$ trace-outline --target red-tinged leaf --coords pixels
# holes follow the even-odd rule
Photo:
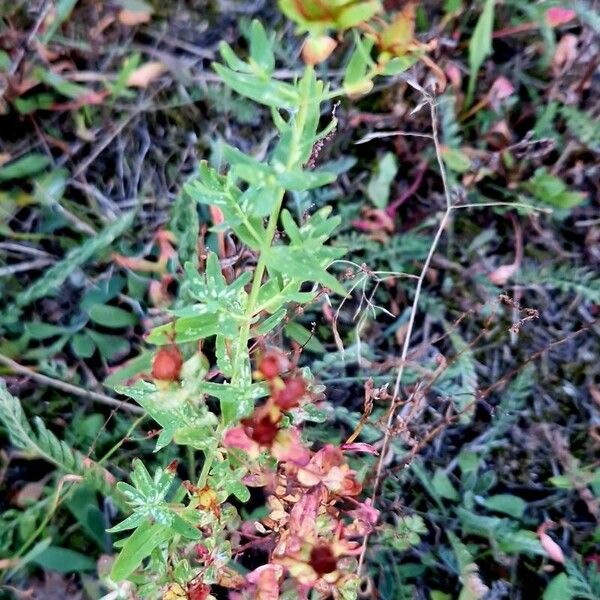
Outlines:
[[[283,569],[280,565],[268,564],[257,568],[246,576],[247,581],[255,587],[254,596],[257,600],[279,600],[279,580],[283,574]]]
[[[291,462],[300,465],[306,465],[310,459],[310,452],[303,444],[298,430],[294,428],[279,431],[272,446],[271,451],[272,455],[280,461],[285,462]]]
[[[260,453],[260,446],[246,434],[244,427],[236,427],[226,431],[223,439],[223,443],[226,447],[238,449],[248,454],[249,457],[257,458]]]
[[[131,73],[127,79],[127,86],[143,89],[147,87],[152,82],[162,75],[166,71],[166,67],[161,61],[152,61],[140,66]]]
[[[574,10],[563,7],[552,7],[547,10],[545,15],[547,24],[553,27],[557,27],[564,24],[568,23],[576,17],[576,13]]]
[[[354,443],[344,444],[341,447],[342,451],[347,452],[362,452],[374,455],[379,455],[378,451],[370,444],[358,442]]]
[[[319,36],[317,37],[309,37],[306,39],[302,49],[302,58],[306,65],[316,65],[326,60],[336,47],[337,43],[333,38],[326,36]]]
[[[549,558],[558,563],[563,564],[565,563],[565,557],[562,548],[545,532],[550,525],[550,523],[544,523],[537,528],[537,533],[542,547],[547,554]]]

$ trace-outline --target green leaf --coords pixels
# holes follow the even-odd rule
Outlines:
[[[523,187],[534,195],[536,199],[546,204],[558,209],[570,209],[583,203],[586,198],[585,194],[569,190],[563,180],[549,173],[545,167],[541,167],[536,170],[533,178],[523,184]]]
[[[40,67],[36,67],[33,72],[33,76],[40,81],[44,83],[62,95],[72,99],[77,99],[91,92],[92,91],[80,85],[72,83],[53,71]]]
[[[492,38],[494,15],[495,0],[485,0],[484,9],[478,20],[469,44],[469,55],[470,75],[465,106],[468,107],[472,102],[479,70],[485,59],[492,51]]]
[[[219,52],[226,65],[233,71],[245,72],[250,74],[252,73],[252,69],[249,64],[239,59],[228,43],[221,41],[219,45]]]
[[[39,39],[43,45],[48,43],[54,35],[58,29],[69,17],[78,0],[58,0],[55,5],[53,18],[47,28],[46,27]]]
[[[76,488],[74,492],[66,501],[66,506],[73,515],[87,536],[96,543],[98,547],[103,551],[105,550],[105,541],[106,537],[105,530],[104,516],[99,507],[95,491],[88,485],[81,485]]]
[[[299,97],[295,87],[287,83],[271,80],[266,80],[260,79],[251,74],[236,72],[217,63],[212,65],[216,72],[227,85],[239,94],[249,98],[258,103],[277,108],[285,108],[291,110],[295,108],[299,102]]]
[[[89,309],[88,314],[93,322],[108,328],[121,328],[135,325],[139,320],[133,313],[118,307],[102,304],[96,304]]]
[[[392,76],[400,74],[416,64],[422,54],[421,52],[415,51],[406,54],[400,57],[394,57],[385,64],[382,74],[388,76]]]
[[[372,88],[373,83],[367,75],[368,67],[372,62],[370,55],[374,42],[372,39],[368,38],[363,41],[358,35],[355,37],[356,47],[344,72],[343,87],[347,94],[352,95],[367,92]]]
[[[10,57],[8,53],[3,50],[0,50],[0,72],[5,73],[7,73],[10,68],[12,62]]]
[[[313,281],[318,282],[344,297],[346,294],[346,290],[336,278],[328,272],[315,261],[315,256],[301,248],[296,248],[284,246],[274,246],[264,253],[265,261],[268,267],[292,277],[297,278],[301,281]]]
[[[552,579],[546,588],[543,594],[543,600],[570,600],[574,598],[571,585],[570,580],[566,573],[560,573]]]
[[[175,326],[176,340],[180,343],[200,340],[221,333],[228,335],[235,335],[237,329],[231,327],[231,318],[224,315],[207,314],[186,318],[181,318],[176,321]]]
[[[433,487],[439,496],[448,500],[457,501],[460,499],[458,492],[451,482],[449,477],[443,470],[438,468],[435,473],[432,479],[432,483]]]
[[[308,403],[298,408],[293,410],[294,417],[299,417],[302,421],[318,423],[324,423],[328,417],[328,413],[325,411],[316,407],[314,404]]]
[[[130,344],[127,337],[100,333],[92,329],[86,329],[86,333],[91,337],[104,359],[108,360],[112,360],[120,355],[123,355],[128,353],[130,349]]]
[[[473,580],[481,582],[478,571],[480,571],[472,555],[466,545],[451,531],[446,531],[453,550],[459,570],[460,579],[463,586],[459,596],[459,600],[481,600],[483,595],[478,594],[471,589]]]
[[[0,167],[0,182],[4,182],[8,181],[32,176],[37,174],[42,171],[51,164],[51,160],[47,155],[39,153],[30,153],[6,164]]]
[[[485,507],[490,510],[509,515],[517,519],[521,519],[528,504],[523,499],[513,495],[507,494],[498,494],[485,498],[484,503]]]
[[[471,161],[467,155],[459,149],[447,147],[442,150],[442,156],[444,161],[448,168],[457,173],[464,173],[470,170],[471,166]]]
[[[274,329],[285,317],[287,313],[287,308],[282,307],[261,322],[255,330],[256,335],[264,335],[268,333]]]
[[[133,534],[127,539],[113,565],[111,572],[111,579],[117,582],[127,579],[150,553],[161,544],[169,540],[174,535],[170,527],[159,523],[155,523],[145,522],[137,528]]]
[[[382,209],[387,206],[389,200],[391,185],[397,173],[398,169],[397,159],[395,154],[391,152],[386,152],[380,160],[369,181],[367,188],[367,194],[376,207]]]
[[[292,171],[285,171],[276,175],[276,179],[280,185],[292,191],[300,192],[325,186],[335,181],[337,177],[334,173],[330,173],[322,171],[304,171],[299,169]]]
[[[275,66],[275,61],[272,46],[262,25],[258,20],[253,20],[250,29],[250,57],[265,73],[270,74],[273,70]]]
[[[212,486],[218,490],[222,489],[229,495],[233,495],[242,502],[247,502],[250,498],[250,493],[247,487],[242,482],[242,477],[246,474],[243,468],[237,469],[233,469],[228,459],[223,461],[214,463],[211,473]]]
[[[49,338],[67,333],[70,330],[66,327],[46,323],[38,321],[24,323],[24,328],[27,335],[36,340],[44,340]]]
[[[36,202],[44,205],[51,206],[56,203],[59,203],[66,188],[68,177],[68,172],[64,169],[54,169],[52,171],[38,175],[35,179],[34,197]]]
[[[73,572],[92,571],[96,569],[96,563],[94,559],[88,556],[66,548],[55,546],[50,546],[31,561],[44,569],[50,571],[55,571],[63,573]]]
[[[19,561],[19,567],[22,568],[28,564],[35,561],[38,555],[42,553],[51,545],[52,539],[50,538],[46,538],[36,543],[31,550],[28,551]]]
[[[77,357],[84,359],[90,358],[95,353],[96,346],[91,337],[85,333],[76,333],[71,340],[71,346],[73,351]]]
[[[44,275],[18,294],[15,300],[17,306],[23,307],[55,290],[59,289],[62,284],[72,272],[90,259],[104,250],[112,244],[116,238],[123,234],[130,226],[133,220],[133,212],[123,215],[96,235],[85,241],[81,246],[74,248],[60,261],[45,271]]]
[[[290,322],[283,328],[286,335],[298,343],[306,349],[317,354],[323,354],[327,351],[323,345],[308,329],[296,322]]]
[[[34,113],[39,110],[47,110],[51,108],[55,101],[54,95],[49,93],[41,93],[27,98],[19,97],[15,98],[13,101],[15,107],[20,114],[26,115]]]
[[[96,463],[86,464],[86,458],[80,453],[70,448],[68,444],[60,440],[50,431],[46,428],[40,419],[36,419],[36,432],[31,426],[25,417],[20,401],[14,396],[8,392],[4,381],[0,378],[0,421],[6,426],[12,445],[30,455],[38,457],[51,462],[64,472],[83,476],[93,487],[105,495],[109,495],[122,507],[121,498],[115,494],[113,489],[108,482],[109,474]]]
[[[381,6],[380,2],[377,0],[369,0],[367,1],[356,2],[347,8],[343,9],[337,18],[337,26],[342,29],[350,29],[370,19],[380,10]]]
[[[153,353],[148,350],[143,350],[140,355],[127,361],[125,365],[112,372],[103,382],[106,387],[114,389],[116,386],[121,385],[126,381],[133,378],[136,375],[140,373],[149,371],[151,368],[153,357]]]
[[[537,556],[545,556],[546,554],[541,545],[537,536],[533,531],[522,530],[510,531],[502,532],[496,536],[500,550],[508,554],[520,554],[522,553]],[[493,536],[493,529],[489,534]]]

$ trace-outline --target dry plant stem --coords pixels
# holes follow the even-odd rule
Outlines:
[[[447,224],[453,208],[450,196],[445,168],[442,157],[439,136],[437,114],[435,99],[429,96],[425,96],[429,105],[432,125],[432,136],[443,185],[446,207],[431,245],[417,282],[414,299],[411,309],[407,330],[402,349],[399,366],[386,422],[383,443],[377,465],[372,497],[373,503],[375,502],[383,471],[385,457],[388,451],[391,438],[392,426],[399,400],[401,383],[410,346],[411,339],[423,284],[439,242]],[[368,534],[363,538],[358,568],[360,572],[364,563],[369,536]]]
[[[53,387],[67,393],[86,398],[118,409],[122,409],[135,414],[145,414],[142,408],[128,403],[124,401],[120,401],[103,394],[87,390],[71,384],[46,376],[20,364],[5,356],[0,353],[0,363],[8,367],[15,373],[20,374],[33,379],[39,383]]]

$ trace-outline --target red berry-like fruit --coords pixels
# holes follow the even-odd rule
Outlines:
[[[284,381],[284,386],[281,390],[277,390],[274,395],[274,399],[277,405],[283,410],[288,410],[297,406],[298,406],[300,400],[306,392],[306,383],[302,377],[294,377]]]
[[[180,350],[175,346],[161,347],[154,357],[152,368],[152,374],[153,378],[158,380],[175,381],[179,379],[181,368],[183,363],[183,359]]]

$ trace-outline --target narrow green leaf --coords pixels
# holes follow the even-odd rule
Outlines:
[[[513,495],[507,494],[498,494],[485,498],[484,505],[490,510],[509,515],[517,519],[521,519],[528,504],[523,499]]]
[[[142,562],[157,547],[171,538],[173,534],[169,526],[158,523],[154,523],[146,522],[138,527],[135,531],[126,541],[113,565],[111,572],[111,579],[118,582],[128,578]]]
[[[108,328],[121,328],[135,325],[139,319],[132,313],[119,307],[103,304],[96,304],[89,309],[88,314],[93,322]]]
[[[472,102],[479,70],[485,59],[492,51],[492,38],[494,15],[495,0],[485,0],[483,11],[479,18],[469,43],[469,54],[470,76],[468,86],[467,96],[465,104],[467,108]]]
[[[70,549],[56,546],[49,546],[31,561],[48,571],[54,571],[62,573],[74,572],[91,571],[96,570],[96,563],[93,558]]]
[[[370,55],[374,42],[372,39],[361,40],[360,37],[356,36],[356,47],[344,72],[343,86],[347,93],[351,95],[357,93],[361,93],[370,90],[373,84],[367,77],[368,68],[371,61]]]
[[[378,163],[369,181],[367,188],[367,195],[376,207],[382,209],[386,207],[389,200],[391,185],[398,171],[398,165],[396,155],[391,152],[386,152]]]
[[[296,322],[290,322],[285,326],[284,330],[287,336],[297,342],[306,349],[317,354],[325,354],[326,349],[317,337],[315,337],[308,329]]]
[[[246,73],[237,73],[217,63],[212,66],[226,84],[240,95],[250,98],[258,103],[277,108],[286,108],[292,110],[298,105],[299,101],[298,91],[292,85],[282,82],[271,80],[262,80],[253,75]]]
[[[123,234],[130,226],[133,220],[133,213],[129,213],[122,216],[95,236],[88,239],[80,246],[73,249],[60,261],[47,270],[44,275],[18,294],[15,300],[15,305],[23,307],[46,295],[53,290],[57,290],[72,272],[91,258],[104,250],[112,244],[116,238]]]
[[[304,171],[299,169],[292,171],[285,171],[276,175],[276,179],[280,185],[292,191],[300,192],[325,186],[335,181],[337,177],[334,173],[330,173],[321,171]]]
[[[451,482],[447,474],[441,469],[436,469],[435,473],[432,479],[432,483],[433,487],[439,496],[448,500],[457,501],[460,499],[458,492]]]
[[[255,330],[256,335],[264,335],[268,333],[274,329],[285,317],[287,313],[286,308],[282,307],[274,313],[261,322],[259,326]]]
[[[271,43],[268,38],[264,28],[258,20],[253,20],[250,29],[250,57],[260,68],[268,74],[272,72],[275,66],[275,61]]]
[[[30,153],[0,167],[0,182],[4,182],[16,179],[28,177],[35,175],[43,170],[51,164],[50,158],[44,154],[38,153]]]

